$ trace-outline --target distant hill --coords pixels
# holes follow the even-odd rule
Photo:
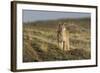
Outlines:
[[[56,29],[58,24],[59,24],[59,22],[63,23],[61,24],[66,23],[66,27],[70,32],[73,31],[71,32],[75,31],[73,32],[78,31],[83,31],[87,32],[90,31],[90,26],[91,28],[90,22],[90,18],[80,18],[82,19],[76,18],[78,19],[62,19],[54,20],[40,21],[30,22],[24,23],[24,26],[26,26],[30,27],[28,26],[33,27],[31,26],[35,27],[34,26],[40,27],[44,27],[50,29],[48,28],[52,29]],[[27,24],[28,24],[28,25],[27,26]]]

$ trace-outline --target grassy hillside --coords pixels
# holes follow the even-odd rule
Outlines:
[[[23,23],[23,41],[24,39],[23,44],[23,62],[33,62],[48,61],[65,60],[74,60],[89,59],[91,58],[90,51],[91,51],[90,46],[91,42],[90,44],[90,26],[91,28],[90,23],[90,19],[88,18],[83,18],[81,19],[63,19],[53,20],[43,21],[39,21],[33,22]],[[70,42],[70,49],[72,50],[68,51],[63,51],[57,46],[56,31],[57,33],[57,26],[59,22],[64,23],[66,23],[66,26],[65,24],[67,31],[65,32],[69,31],[70,35],[69,34],[70,40],[69,38]],[[28,36],[30,32],[32,40],[30,42],[29,40],[27,34]]]

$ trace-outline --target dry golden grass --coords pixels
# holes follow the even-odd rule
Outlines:
[[[48,61],[65,60],[75,60],[90,59],[91,57],[91,46],[90,48],[91,43],[90,38],[91,40],[90,35],[90,19],[86,18],[87,19],[81,19],[73,20],[75,19],[69,20],[63,19],[59,20],[47,21],[34,22],[28,23],[24,23],[23,26],[23,33],[24,37],[23,38],[24,42],[23,47],[24,45],[23,52],[23,62],[35,62]],[[73,22],[73,24],[66,24],[66,27],[67,29],[70,33],[70,49],[72,50],[66,51],[62,51],[57,45],[56,31],[57,25],[59,21],[63,23],[63,22],[70,23],[68,22]],[[27,36],[31,31],[31,38],[32,38],[31,42],[29,41]]]

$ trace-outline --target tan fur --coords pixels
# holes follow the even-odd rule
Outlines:
[[[66,29],[65,25],[63,24],[59,24],[58,27],[57,35],[58,45],[63,51],[65,51],[69,50],[69,33]]]

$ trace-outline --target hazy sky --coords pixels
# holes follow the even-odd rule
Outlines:
[[[35,21],[48,20],[56,19],[65,18],[80,18],[89,17],[92,15],[89,13],[84,13],[80,12],[82,13],[76,12],[63,12],[49,11],[43,11],[29,10],[23,10],[22,13],[23,11],[22,15],[23,13],[22,20],[23,18],[23,22],[30,22]]]

